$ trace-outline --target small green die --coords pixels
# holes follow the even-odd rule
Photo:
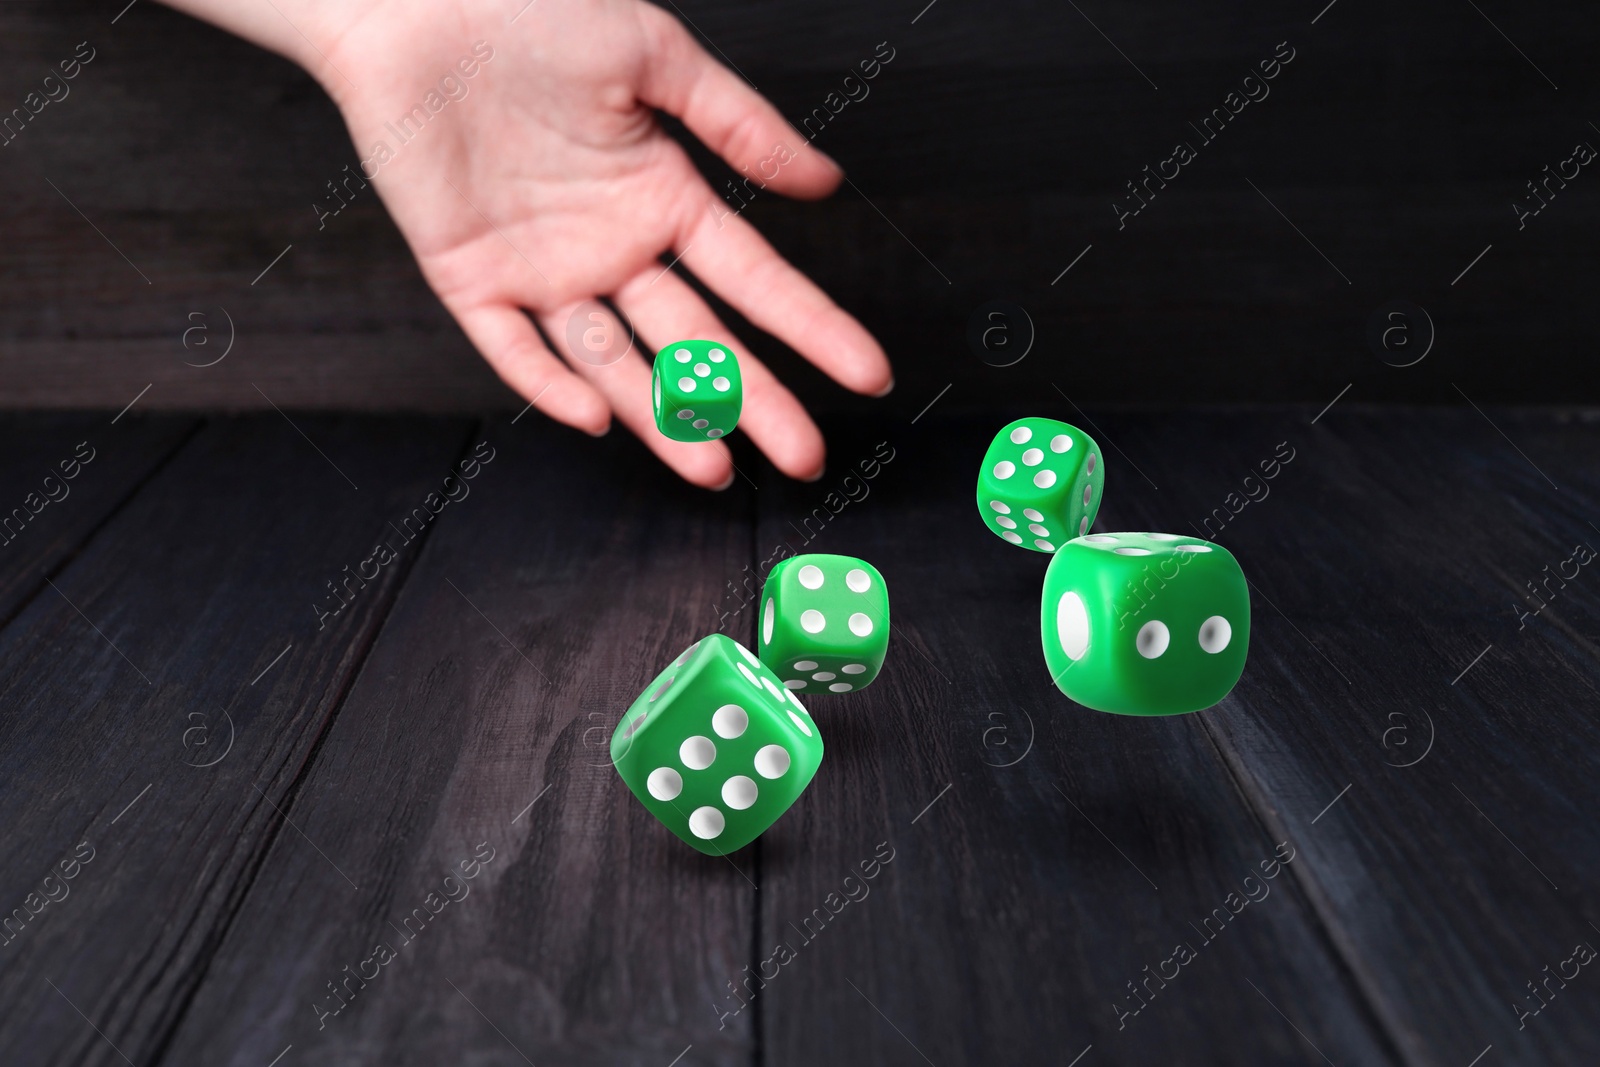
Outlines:
[[[702,441],[720,438],[735,429],[742,407],[742,380],[737,358],[729,347],[721,343],[703,340],[685,340],[666,346],[656,354],[652,378],[654,418],[659,431],[671,439],[683,441]]]
[[[1085,534],[1093,524],[1103,493],[1104,470],[1098,446],[1088,435],[1067,423],[1045,418],[1022,418],[1006,426],[995,436],[986,453],[978,476],[977,507],[986,525],[1008,543],[1048,554],[1071,538]]]
[[[879,674],[889,641],[889,601],[884,579],[875,567],[861,559],[840,555],[810,554],[788,558],[773,568],[764,585],[759,647],[763,661],[769,663],[790,690],[842,693],[866,687]]]
[[[1043,654],[1057,687],[1076,702],[1098,711],[1134,715],[1171,715],[1201,710],[1222,701],[1242,675],[1251,631],[1248,584],[1236,559],[1222,546],[1196,538],[1163,533],[1099,533],[1069,540],[1055,555],[1046,572],[1041,609]]]
[[[743,847],[770,827],[798,798],[816,773],[824,751],[816,725],[798,699],[747,648],[727,637],[716,633],[690,646],[645,689],[619,721],[611,740],[611,758],[619,774],[640,802],[676,835],[702,853],[722,856]]]

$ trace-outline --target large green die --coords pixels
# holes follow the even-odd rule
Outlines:
[[[650,812],[680,838],[706,855],[724,855],[743,847],[770,827],[804,791],[820,764],[824,747],[815,723],[793,693],[743,645],[717,633],[692,644],[645,689],[619,721],[611,741],[611,760],[629,789]]]
[[[770,665],[788,688],[813,693],[842,693],[863,688],[876,678],[881,668],[889,641],[889,600],[883,576],[868,562],[844,555],[808,554],[786,559],[772,569],[763,587],[759,647],[762,661]]]
[[[1104,466],[1097,444],[1086,434],[1065,422],[1033,416],[1010,423],[995,436],[985,455],[978,479],[976,504],[987,527],[1007,542],[1037,552],[1052,553],[1070,538],[1085,534],[1092,525],[1103,495]]]
[[[1057,686],[1073,700],[1095,710],[1130,715],[1171,715],[1201,710],[1219,702],[1240,679],[1246,660],[1251,625],[1248,584],[1235,558],[1223,547],[1200,539],[1164,533],[1097,533],[1070,540],[1054,555],[1046,574],[1040,611],[1044,657]]]
[[[722,437],[735,428],[742,409],[742,380],[737,358],[726,344],[703,340],[685,340],[664,347],[656,355],[652,376],[653,408],[656,425],[664,436],[681,441],[704,441]]]

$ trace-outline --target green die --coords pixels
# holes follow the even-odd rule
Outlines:
[[[652,374],[653,406],[655,421],[659,431],[669,438],[681,441],[703,441],[722,437],[735,428],[742,409],[742,380],[737,358],[729,347],[721,343],[703,340],[685,340],[666,346],[657,353]]]
[[[1169,715],[1196,711],[1215,705],[1232,689],[1244,670],[1250,633],[1250,603],[1247,582],[1235,558],[1221,546],[1196,538],[1163,533],[1101,533],[1073,539],[1061,547],[1048,567],[1043,588],[1041,623],[1044,657],[1057,687],[1076,702],[1098,711],[1135,715]]]
[[[879,674],[889,641],[889,601],[883,576],[868,562],[844,555],[810,554],[788,558],[773,568],[763,587],[759,647],[763,662],[769,663],[790,690],[842,693],[866,687]]]
[[[815,722],[793,694],[744,645],[717,633],[692,644],[645,689],[619,721],[611,740],[611,761],[637,799],[677,836],[704,854],[725,855],[743,847],[770,827],[797,799],[813,778],[824,753]]]
[[[1070,538],[1085,534],[1094,522],[1103,494],[1103,464],[1097,445],[1088,435],[1065,422],[1039,417],[1020,419],[1007,425],[995,436],[986,453],[978,476],[977,507],[987,527],[1009,543],[1035,551],[1052,553]]]

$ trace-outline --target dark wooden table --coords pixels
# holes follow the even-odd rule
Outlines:
[[[1109,468],[1102,528],[1192,530],[1207,520],[1253,581],[1253,647],[1243,681],[1218,708],[1147,721],[1087,712],[1052,690],[1037,643],[1042,557],[1009,549],[974,519],[972,481],[988,433],[1021,411],[915,422],[905,413],[830,427],[831,469],[818,485],[789,484],[741,450],[742,479],[722,496],[677,485],[620,433],[598,444],[538,421],[323,416],[12,416],[0,423],[0,508],[67,493],[12,530],[0,558],[0,905],[10,914],[0,955],[0,1062],[7,1065],[670,1064],[1398,1064],[1449,1067],[1600,1063],[1600,972],[1580,946],[1600,946],[1595,812],[1600,746],[1600,472],[1596,412],[1359,409],[1090,410]],[[817,780],[769,834],[731,859],[698,856],[652,822],[609,767],[605,743],[622,708],[672,654],[718,627],[748,642],[755,628],[740,583],[781,544],[872,559],[890,583],[895,625],[886,673],[864,693],[810,702],[829,744]],[[425,524],[410,516],[474,450],[493,457]],[[44,481],[61,462],[93,453],[69,483]],[[399,548],[392,560],[365,564],[381,540]],[[1083,422],[1064,402],[1036,411]],[[1258,464],[1291,453],[1267,482]]]

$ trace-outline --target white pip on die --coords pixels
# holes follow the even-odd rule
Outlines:
[[[1009,543],[1036,552],[1053,553],[1069,540],[1089,532],[1103,497],[1104,467],[1097,444],[1086,434],[1066,422],[1033,416],[1012,422],[998,432],[987,450],[977,480],[977,508],[987,528]]]

